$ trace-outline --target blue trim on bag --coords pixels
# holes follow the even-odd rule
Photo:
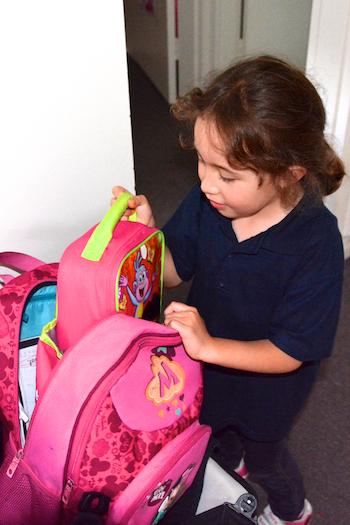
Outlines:
[[[22,317],[20,333],[20,340],[21,342],[39,337],[44,326],[55,317],[56,305],[56,292],[57,286],[50,284],[42,286],[32,294],[26,304]]]

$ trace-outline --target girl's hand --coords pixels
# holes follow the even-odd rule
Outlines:
[[[203,321],[196,308],[177,302],[171,302],[164,312],[164,324],[177,330],[181,336],[186,351],[190,357],[196,360],[208,361],[209,354],[213,339],[209,334]]]
[[[145,225],[150,227],[154,227],[155,223],[153,215],[152,210],[147,199],[144,195],[138,195],[129,199],[128,203],[128,207],[123,216],[121,220],[128,220],[128,217],[136,211],[137,215],[137,221]],[[116,186],[112,188],[112,193],[111,206],[120,194],[127,191],[126,189],[120,186]]]

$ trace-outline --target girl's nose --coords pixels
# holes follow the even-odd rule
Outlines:
[[[204,170],[200,173],[201,185],[201,189],[203,193],[208,194],[212,194],[217,193],[218,189],[217,188],[215,172],[215,170],[207,166],[206,166]]]

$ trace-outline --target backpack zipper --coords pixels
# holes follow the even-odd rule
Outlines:
[[[14,405],[15,419],[15,425],[13,429],[14,439],[16,444],[16,448],[21,445],[20,426],[19,401],[19,352],[20,350],[19,345],[19,341],[22,319],[26,306],[32,295],[40,289],[47,286],[51,286],[56,284],[56,281],[52,281],[52,276],[49,277],[50,280],[43,280],[33,287],[27,294],[23,299],[20,310],[17,316],[18,322],[16,322],[16,330],[14,339],[18,342],[17,345],[18,346],[17,353],[14,360],[14,366],[13,371],[15,380],[14,381],[14,398],[17,402],[15,401]]]
[[[23,457],[24,453],[23,449],[19,449],[13,458],[6,472],[6,475],[10,478],[12,478],[14,475],[17,469],[19,464]]]
[[[152,347],[164,346],[164,339],[170,340],[172,346],[177,346],[181,344],[181,338],[177,333],[171,334],[147,333],[143,333],[133,340],[116,363],[103,375],[85,400],[76,419],[71,435],[67,455],[63,479],[67,480],[64,487],[62,495],[62,502],[67,506],[76,483],[76,471],[80,468],[82,457],[85,451],[92,424],[100,407],[100,402],[106,395],[112,386],[124,373],[127,368],[135,359],[141,348],[147,345],[148,338],[154,338],[152,342]],[[87,416],[85,422],[82,416],[86,407],[93,396],[101,386],[101,392],[92,412]],[[82,430],[79,434],[81,437],[77,448],[72,455],[76,433],[79,425],[82,425]],[[117,376],[113,375],[107,382],[106,380],[123,361],[123,365]],[[177,340],[174,343],[173,339]],[[140,343],[143,339],[145,341]]]
[[[55,285],[57,281],[52,281],[52,276],[50,276],[49,280],[43,280],[31,289],[24,298],[18,316],[18,333],[16,332],[16,338],[18,342],[17,360],[15,358],[14,371],[15,382],[14,387],[15,391],[14,398],[19,400],[19,387],[18,383],[19,379],[19,339],[22,319],[25,308],[32,295],[42,288],[49,286]],[[12,478],[16,471],[20,462],[23,458],[24,454],[24,448],[19,448],[12,460],[5,474],[10,478]],[[17,415],[18,425],[13,429],[15,448],[21,443],[20,430],[20,419],[21,421],[19,406],[19,402],[15,402],[14,410]],[[31,420],[33,419],[36,406],[35,405]],[[29,429],[27,436],[28,438]]]
[[[72,479],[68,478],[62,494],[62,502],[66,505],[68,504],[72,491],[74,487],[74,483]]]

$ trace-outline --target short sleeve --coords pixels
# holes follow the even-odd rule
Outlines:
[[[328,357],[331,353],[339,317],[342,289],[344,262],[342,242],[339,230],[335,228],[324,237],[316,245],[310,246],[303,255],[302,262],[287,287],[280,305],[276,310],[271,326],[269,338],[278,348],[300,361],[313,361]]]
[[[171,218],[162,229],[165,236],[165,242],[171,253],[173,258],[177,273],[182,280],[187,281],[191,279],[195,272],[197,257],[202,199],[199,185],[196,185],[189,193]]]

